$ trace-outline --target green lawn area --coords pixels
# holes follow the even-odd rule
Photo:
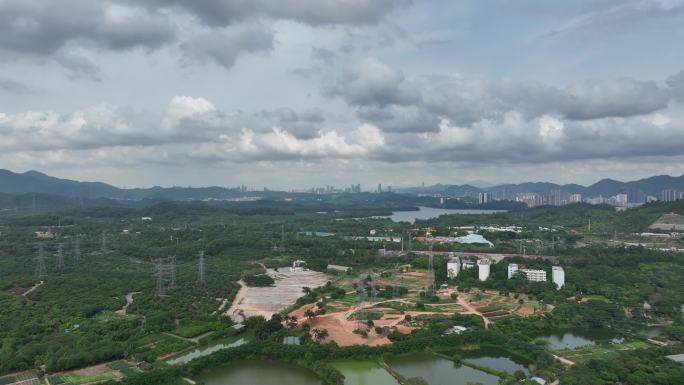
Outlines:
[[[556,354],[575,362],[581,363],[591,359],[612,359],[616,358],[619,352],[622,351],[651,347],[652,346],[643,341],[632,341],[621,344],[597,345],[591,345],[573,349],[560,350]]]
[[[179,336],[186,338],[191,338],[205,333],[214,329],[214,322],[208,322],[196,321],[189,324],[185,325],[178,326],[172,333]]]

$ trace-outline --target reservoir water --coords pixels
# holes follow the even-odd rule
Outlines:
[[[489,349],[485,348],[480,350],[463,354],[463,359],[468,362],[470,362],[479,366],[488,367],[501,372],[507,372],[511,374],[518,370],[522,370],[525,374],[529,374],[529,371],[526,366],[525,362],[512,358],[497,349]]]
[[[405,356],[389,359],[388,364],[398,373],[407,378],[421,377],[431,385],[466,385],[470,383],[480,383],[483,385],[498,385],[499,377],[463,365],[458,368],[452,361],[429,354],[412,354]]]
[[[291,364],[280,362],[269,362],[257,360],[248,360],[246,361],[241,361],[208,371],[197,377],[197,381],[209,385],[322,385],[322,381],[317,377],[315,373],[305,368]]]
[[[487,214],[493,214],[501,212],[506,212],[506,210],[482,210],[460,209],[453,209],[433,208],[420,206],[418,211],[398,211],[394,212],[389,216],[380,216],[374,218],[388,218],[395,222],[407,222],[414,223],[416,219],[423,220],[436,218],[442,215],[460,214],[464,215]]]

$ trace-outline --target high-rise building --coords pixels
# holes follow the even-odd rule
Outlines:
[[[478,198],[479,204],[484,204],[490,202],[491,199],[490,194],[491,193],[485,192],[481,192],[478,194]]]
[[[490,274],[490,269],[491,261],[487,258],[482,258],[478,260],[478,277],[480,281],[486,281],[488,278]]]
[[[380,184],[378,184],[377,192],[380,193],[382,193],[382,185]]]
[[[449,279],[453,279],[457,277],[460,272],[461,268],[461,261],[459,257],[450,257],[450,258],[447,263],[447,275]]]
[[[569,203],[581,203],[582,201],[582,195],[580,194],[571,194],[569,198]]]
[[[556,285],[557,289],[561,289],[565,284],[565,277],[564,270],[562,267],[558,266],[553,266],[552,269],[552,279],[554,284]]]
[[[510,279],[515,275],[518,270],[518,265],[514,263],[512,263],[508,265],[508,279]]]

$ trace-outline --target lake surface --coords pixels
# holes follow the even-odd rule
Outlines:
[[[464,365],[456,368],[453,362],[430,354],[416,354],[391,359],[387,362],[392,368],[406,378],[421,377],[431,385],[466,385],[469,383],[480,383],[483,385],[497,385],[499,380],[497,376],[491,375]]]
[[[337,361],[332,363],[332,366],[339,370],[345,377],[344,385],[399,385],[395,378],[391,375],[383,368],[374,362],[368,361]]]
[[[373,218],[388,218],[395,222],[408,222],[413,223],[417,219],[423,220],[436,218],[442,215],[460,214],[464,215],[487,214],[493,214],[501,212],[506,212],[506,210],[481,210],[459,209],[453,209],[433,208],[420,206],[418,211],[399,211],[393,212],[393,214],[389,216],[379,216]]]
[[[240,338],[240,339],[231,343],[221,343],[211,346],[194,350],[175,358],[168,360],[167,363],[171,365],[181,365],[191,361],[191,360],[211,354],[217,351],[229,348],[240,346],[246,343],[246,341],[244,338]]]
[[[246,360],[233,363],[223,367],[208,371],[197,378],[196,380],[207,385],[321,385],[322,381],[317,377],[315,373],[305,368],[290,364],[279,362],[270,362],[254,360]]]
[[[614,336],[613,332],[605,330],[584,330],[580,331],[576,330],[571,331],[564,331],[552,333],[546,335],[538,336],[534,339],[546,340],[549,348],[553,350],[572,349],[589,345],[595,345],[598,340],[611,340]]]
[[[483,349],[472,352],[466,352],[462,355],[464,360],[475,364],[479,366],[489,367],[498,371],[511,373],[512,375],[515,371],[520,370],[526,374],[530,374],[526,366],[526,363],[515,359],[508,356],[503,352],[497,349]]]

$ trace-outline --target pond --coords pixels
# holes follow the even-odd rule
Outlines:
[[[484,348],[479,350],[466,352],[462,355],[464,360],[480,366],[487,367],[503,372],[507,372],[512,374],[516,371],[520,370],[529,375],[529,371],[526,366],[526,362],[515,359],[499,349],[489,348]]]
[[[413,354],[394,358],[386,362],[398,373],[407,378],[421,377],[431,385],[466,385],[470,383],[480,383],[483,385],[498,385],[499,377],[465,366],[456,367],[452,361],[429,354]]]
[[[337,361],[330,364],[340,371],[345,377],[344,385],[399,385],[395,378],[391,375],[382,367],[377,363],[370,361]]]
[[[243,337],[233,342],[227,343],[220,343],[215,345],[193,350],[189,352],[178,357],[173,358],[167,361],[168,364],[173,365],[179,365],[187,363],[194,359],[208,355],[220,350],[240,346],[246,343],[246,341]]]
[[[322,381],[317,377],[315,373],[305,368],[291,364],[279,362],[270,362],[255,360],[248,360],[233,363],[223,367],[214,369],[204,373],[196,378],[197,382],[201,382],[206,385],[321,385]]]
[[[485,214],[493,214],[501,212],[506,212],[506,210],[480,210],[458,209],[451,209],[433,208],[420,206],[418,211],[398,211],[394,212],[389,216],[379,216],[373,218],[388,218],[395,222],[407,222],[414,223],[416,219],[425,220],[439,217],[441,215],[460,214],[464,215]]]
[[[606,340],[611,340],[615,335],[612,331],[600,329],[592,329],[590,330],[576,330],[560,331],[538,336],[534,339],[546,341],[550,349],[554,350],[573,349],[589,345],[595,345],[597,341]]]

